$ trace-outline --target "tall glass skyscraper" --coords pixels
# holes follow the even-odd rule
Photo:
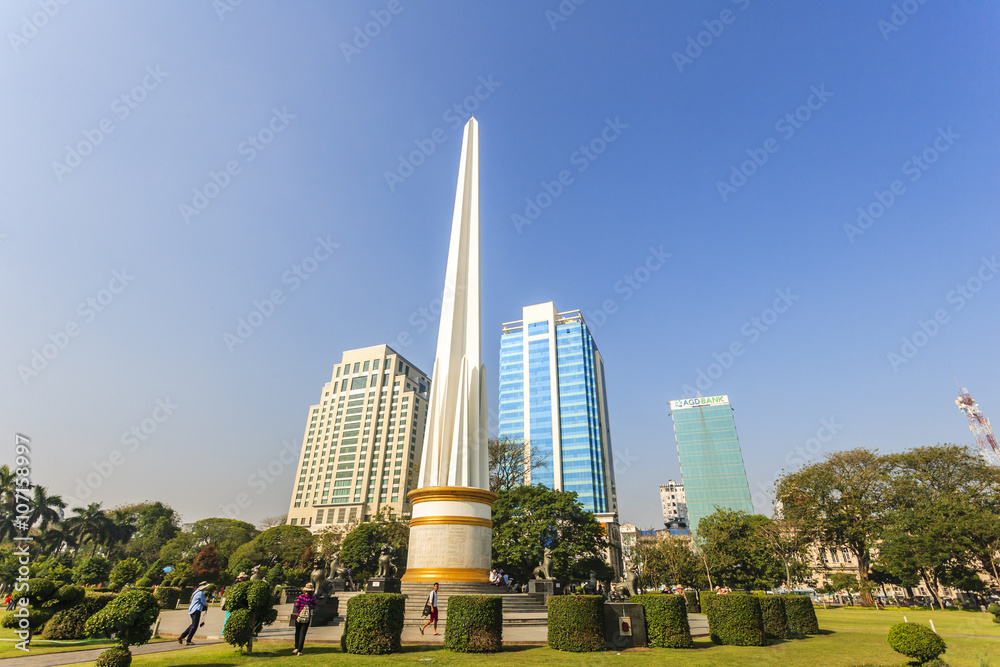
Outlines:
[[[695,533],[701,519],[713,513],[716,507],[744,511],[750,514],[754,512],[743,459],[736,431],[732,408],[727,395],[669,401],[672,415],[691,531]]]
[[[501,338],[499,435],[528,441],[542,453],[548,455],[549,465],[531,472],[527,484],[541,484],[559,490],[576,492],[583,507],[596,514],[617,514],[617,506],[603,361],[587,325],[579,311],[559,313],[552,302],[523,307],[522,320],[504,324]]]

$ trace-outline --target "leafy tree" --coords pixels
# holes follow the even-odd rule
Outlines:
[[[701,519],[697,529],[697,535],[700,541],[698,547],[704,554],[705,561],[715,563],[712,574],[716,585],[745,589],[773,588],[785,578],[784,564],[773,556],[763,535],[774,522],[762,515],[752,515],[742,512],[718,507],[715,512]]]
[[[353,528],[342,541],[340,551],[340,562],[345,566],[353,569],[352,579],[361,579],[373,576],[378,572],[378,561],[383,547],[387,544],[393,548],[393,562],[398,567],[398,577],[405,571],[406,558],[409,536],[409,523],[383,511],[376,516],[373,521],[360,524]]]
[[[214,545],[210,544],[202,548],[192,563],[191,574],[194,579],[201,581],[218,582],[221,571],[218,553]]]
[[[510,490],[517,486],[528,484],[532,471],[549,466],[549,455],[540,451],[538,447],[521,439],[504,436],[488,438],[490,490],[496,493],[502,490]]]
[[[494,564],[501,567],[517,581],[524,582],[531,578],[533,570],[543,558],[546,547],[551,549],[555,577],[563,581],[586,581],[593,569],[601,580],[611,579],[613,571],[604,559],[608,544],[603,527],[577,500],[577,493],[552,490],[542,485],[522,486],[500,491],[492,512],[493,527],[492,558]]]
[[[127,584],[133,584],[137,580],[143,569],[143,564],[137,559],[133,558],[129,558],[118,562],[110,572],[108,579],[111,586],[117,590]]]
[[[182,531],[162,546],[159,551],[159,559],[169,564],[176,564],[181,562],[190,561],[197,555],[197,540],[192,532],[188,531]]]
[[[208,518],[196,521],[192,527],[191,532],[199,545],[212,545],[216,548],[220,561],[220,565],[224,570],[229,559],[239,546],[251,541],[261,533],[251,524],[237,520],[225,518]]]
[[[263,626],[272,624],[276,620],[277,610],[272,608],[271,588],[268,582],[258,581],[247,581],[234,584],[227,589],[227,605],[230,615],[225,625],[223,636],[228,643],[238,647],[247,646],[247,655],[252,654],[253,637],[261,631]]]
[[[853,593],[858,593],[860,590],[859,578],[856,574],[845,572],[835,572],[829,578],[829,580],[822,589],[825,593],[836,593],[843,591],[848,594],[851,604],[854,604]]]
[[[867,586],[872,562],[872,551],[882,537],[889,519],[888,499],[890,488],[889,476],[884,458],[872,451],[863,448],[831,454],[825,461],[803,467],[782,477],[777,484],[777,500],[782,503],[784,516],[795,523],[811,541],[828,548],[847,548],[856,558],[859,579]],[[865,606],[872,605],[871,594],[861,593]]]
[[[679,585],[690,588],[704,588],[706,579],[700,563],[687,541],[680,537],[671,535],[663,538],[652,536],[639,536],[633,552],[633,562],[641,566],[642,572],[641,578],[644,585],[651,588],[664,584]]]
[[[313,536],[309,530],[300,526],[281,525],[266,530],[258,535],[252,540],[238,547],[229,560],[229,572],[234,575],[242,571],[248,572],[256,565],[269,565],[277,561],[292,567],[305,567],[311,559]]]
[[[276,526],[285,524],[287,520],[287,513],[282,515],[277,515],[266,517],[258,523],[257,528],[260,532]]]
[[[107,535],[105,539],[105,544],[109,558],[116,551],[116,547],[124,545],[131,540],[136,531],[136,519],[134,515],[121,509],[113,509],[108,515],[110,524]]]
[[[115,509],[132,517],[134,527],[133,536],[124,546],[126,555],[136,557],[149,564],[158,558],[161,548],[179,533],[180,518],[176,511],[160,501],[125,505]]]
[[[969,582],[977,567],[976,546],[968,533],[983,520],[979,496],[994,497],[1000,488],[1000,474],[967,449],[952,445],[917,448],[885,458],[892,483],[889,498],[892,511],[880,548],[880,560],[896,571],[915,571],[923,578],[938,606],[943,608],[937,587],[948,582]]]
[[[807,561],[808,539],[801,528],[788,519],[780,519],[760,524],[757,528],[757,536],[774,559],[781,564],[784,569],[786,590],[792,591],[792,581],[807,581],[810,571]]]
[[[95,585],[107,582],[112,569],[110,562],[102,556],[93,556],[92,557],[81,559],[74,569],[74,582],[86,585]]]

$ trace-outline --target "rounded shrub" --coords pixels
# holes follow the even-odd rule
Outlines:
[[[711,640],[716,644],[746,646],[766,646],[760,602],[755,595],[732,594],[716,595],[709,599],[707,613]]]
[[[75,606],[56,612],[45,625],[43,637],[47,639],[58,640],[77,640],[86,638],[85,625],[91,613],[85,604],[80,604]]]
[[[341,641],[342,651],[353,654],[377,655],[400,651],[406,599],[403,595],[386,593],[367,593],[353,597],[348,601],[346,619]]]
[[[471,653],[490,653],[502,650],[503,615],[502,610],[502,598],[498,596],[480,596],[451,596],[448,600],[448,612],[445,631],[444,647],[453,651]]]
[[[887,638],[889,645],[897,652],[923,663],[933,660],[946,651],[946,645],[942,638],[929,628],[916,623],[901,622],[894,625],[890,628]]]
[[[154,596],[161,609],[166,609],[170,610],[176,608],[180,593],[180,589],[175,587],[161,586],[154,592]]]
[[[694,590],[685,590],[684,595],[687,606],[687,611],[690,613],[702,613],[702,611],[699,592]]]
[[[159,615],[160,609],[151,593],[139,590],[127,590],[114,598],[101,610],[88,619],[85,626],[87,634],[91,636],[110,636],[114,633],[122,647],[146,644],[152,637],[151,626]]]
[[[45,625],[53,616],[53,612],[49,610],[31,608],[28,618],[28,628],[34,633],[42,631]],[[22,619],[15,616],[15,611],[10,611],[0,621],[0,627],[11,629],[23,629],[20,622]]]
[[[575,652],[590,652],[602,650],[605,645],[603,626],[603,597],[598,595],[579,595],[575,596],[553,596],[548,598],[547,607],[548,631],[548,646],[554,649]]]
[[[819,633],[819,626],[811,598],[804,595],[788,594],[783,596],[784,600],[789,634],[793,636],[801,636]]]
[[[644,609],[648,645],[652,647],[665,648],[692,648],[693,644],[688,617],[686,596],[657,594],[644,594],[630,597],[630,602],[641,604]]]
[[[779,639],[784,639],[788,636],[789,632],[785,601],[780,595],[764,595],[756,596],[760,604],[765,635],[770,638]]]
[[[988,612],[993,615],[993,622],[1000,624],[1000,605],[993,603],[986,608]]]
[[[132,656],[129,650],[123,647],[113,647],[104,651],[100,654],[95,662],[96,667],[129,667],[132,661]]]
[[[33,578],[28,580],[28,594],[29,604],[33,607],[45,606],[54,599],[57,591],[60,587],[59,584],[51,580],[40,578]]]
[[[252,652],[253,637],[261,631],[264,625],[272,625],[278,613],[272,606],[273,601],[270,592],[270,586],[265,581],[248,581],[234,584],[227,589],[226,609],[230,612],[223,636],[228,643],[240,647],[247,647],[247,652]]]

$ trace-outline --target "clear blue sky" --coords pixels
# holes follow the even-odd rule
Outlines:
[[[657,485],[680,474],[667,402],[702,380],[703,395],[729,394],[758,511],[771,510],[763,492],[812,437],[814,455],[861,446],[890,451],[942,442],[973,442],[956,405],[953,372],[994,419],[1000,420],[997,331],[1000,278],[984,261],[998,256],[1000,11],[994,3],[904,3],[913,14],[893,14],[894,2],[798,3],[616,3],[587,0],[564,18],[557,2],[244,2],[126,3],[69,3],[49,18],[40,3],[18,0],[0,6],[0,81],[6,93],[0,135],[2,354],[0,430],[13,446],[15,431],[32,436],[34,481],[71,497],[96,468],[110,473],[87,498],[110,505],[147,499],[167,501],[189,521],[213,515],[243,492],[253,500],[240,516],[252,521],[285,512],[293,478],[287,465],[270,483],[247,480],[259,466],[278,470],[283,439],[299,446],[307,413],[343,350],[387,342],[429,373],[438,328],[419,314],[441,295],[462,124],[472,112],[480,120],[484,347],[492,409],[496,404],[500,323],[520,318],[521,306],[552,300],[560,310],[583,309],[606,361],[621,519],[645,526],[661,524]],[[226,339],[276,289],[283,299],[240,344]],[[37,375],[30,372],[34,350],[52,357]],[[428,146],[412,172],[399,159]],[[288,271],[317,255],[305,280]],[[121,437],[146,419],[144,440]],[[858,227],[859,206],[874,214]],[[671,256],[649,264],[652,249]],[[511,217],[535,216],[520,228]]]

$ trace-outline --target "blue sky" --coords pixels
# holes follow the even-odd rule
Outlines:
[[[524,2],[320,2],[52,3],[17,0],[0,6],[0,82],[6,91],[0,145],[2,355],[0,433],[32,436],[34,480],[59,493],[109,506],[151,498],[170,503],[189,521],[218,514],[242,492],[253,501],[239,515],[250,521],[285,512],[293,478],[287,466],[262,485],[248,479],[260,467],[278,470],[284,440],[298,448],[306,415],[343,350],[387,342],[429,373],[438,329],[419,314],[441,295],[463,120],[473,113],[480,120],[484,347],[492,409],[496,406],[500,323],[520,318],[521,306],[552,300],[560,310],[583,310],[605,359],[621,519],[645,526],[661,524],[657,485],[680,474],[667,402],[691,388],[730,396],[757,509],[770,511],[765,493],[777,473],[808,457],[861,446],[891,451],[941,442],[973,442],[956,405],[953,372],[994,419],[1000,419],[998,376],[998,131],[1000,10],[992,3],[872,2],[767,4],[753,0],[696,3]],[[271,313],[238,344],[227,338],[257,308]]]

